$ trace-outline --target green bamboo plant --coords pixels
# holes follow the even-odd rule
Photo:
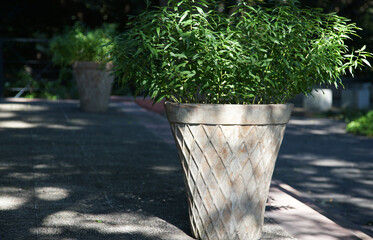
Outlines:
[[[341,84],[340,76],[349,73],[353,75],[354,71],[364,65],[370,65],[367,59],[373,55],[365,50],[365,46],[357,50],[350,50],[345,41],[351,39],[359,28],[348,20],[333,13],[324,13],[319,9],[301,9],[295,0],[290,0],[277,4],[253,7],[247,1],[243,1],[228,11],[222,10],[218,1],[192,0],[169,0],[166,7],[150,7],[132,20],[128,25],[128,29],[115,39],[111,53],[116,73],[124,83],[132,82],[136,85],[138,92],[144,92],[157,101],[164,98],[170,101],[184,103],[237,104],[260,104],[285,103],[299,93],[309,94],[316,85],[323,84],[337,86]]]
[[[86,27],[81,23],[77,23],[72,27],[66,28],[63,32],[54,36],[50,43],[50,47],[52,54],[52,61],[57,65],[64,66],[68,66],[77,61],[91,61],[101,63],[109,61],[110,57],[108,54],[112,46],[108,43],[112,42],[116,31],[116,24],[104,24],[101,28],[91,29]]]

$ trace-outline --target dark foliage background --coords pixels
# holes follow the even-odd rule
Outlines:
[[[92,27],[100,26],[105,22],[114,22],[124,26],[129,15],[135,15],[145,7],[145,1],[131,0],[35,0],[31,1],[27,0],[14,0],[10,1],[0,1],[0,29],[1,37],[44,37],[49,38],[55,33],[61,30],[66,26],[72,25],[77,21],[84,22],[87,26]],[[159,4],[156,0],[153,4]]]
[[[129,15],[135,15],[142,11],[146,6],[147,0],[32,0],[10,0],[8,1],[0,1],[0,38],[42,38],[49,39],[55,34],[60,32],[67,26],[71,26],[78,21],[82,22],[89,27],[98,27],[105,23],[118,23],[118,31],[124,31]],[[327,12],[336,12],[340,15],[349,18],[364,30],[357,33],[362,37],[355,39],[348,44],[357,49],[366,44],[368,51],[373,52],[373,0],[299,0],[300,4],[304,6],[323,8]],[[27,59],[47,60],[50,59],[47,45],[39,43],[35,44],[15,42],[7,42],[3,44],[3,57],[5,64],[9,64],[9,61],[18,61],[19,57],[12,53],[9,47],[12,46],[22,58]],[[24,68],[23,64],[4,67],[3,79],[9,79],[13,78],[8,70],[13,68],[18,75],[19,68]],[[371,81],[373,70],[365,68],[364,72],[357,73],[357,76],[362,77]],[[148,0],[153,5],[165,5],[167,0]],[[222,4],[228,5],[235,4],[238,0],[222,0]],[[38,76],[37,66],[30,66],[33,70],[32,77]],[[274,1],[274,0],[252,0],[253,5],[259,2]],[[285,0],[275,0],[277,1],[287,1]]]
[[[31,1],[27,0],[14,0],[10,1],[0,1],[0,37],[50,37],[67,25],[72,25],[77,21],[81,21],[91,27],[99,26],[106,22],[112,22],[119,23],[121,29],[125,26],[129,15],[135,15],[141,11],[146,5],[146,0],[35,0]],[[373,37],[373,1],[369,0],[300,0],[301,4],[305,6],[324,8],[326,12],[336,12],[340,15],[347,17],[351,19],[364,29],[360,34],[363,38],[359,41],[372,45]],[[165,4],[165,0],[150,0],[153,5]],[[225,0],[225,4],[231,4],[236,1],[231,0]]]

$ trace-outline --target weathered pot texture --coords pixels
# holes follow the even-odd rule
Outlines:
[[[265,207],[276,159],[283,137],[286,125],[289,120],[293,106],[292,104],[257,105],[197,104],[181,104],[166,102],[165,107],[178,150],[184,175],[189,205],[189,214],[193,237],[204,240],[252,240],[260,238],[263,224]]]
[[[78,88],[80,101],[80,106],[83,111],[90,112],[104,112],[107,110],[109,98],[111,93],[112,84],[114,79],[110,71],[112,68],[112,64],[107,64],[105,65],[93,62],[75,62],[73,65],[73,69],[74,77],[76,80]]]

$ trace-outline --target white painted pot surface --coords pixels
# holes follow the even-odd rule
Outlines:
[[[286,125],[289,120],[293,106],[292,104],[257,105],[199,104],[181,104],[165,102],[166,111],[178,149],[185,180],[189,206],[190,223],[194,237],[204,240],[252,240],[260,238],[264,219],[265,206],[276,159],[283,137]]]
[[[109,99],[111,92],[112,85],[114,78],[109,70],[113,67],[109,64],[103,65],[98,63],[92,62],[75,62],[73,66],[73,71],[78,87],[80,102],[80,106],[83,111],[90,112],[105,112],[107,109]]]

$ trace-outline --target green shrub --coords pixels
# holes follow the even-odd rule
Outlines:
[[[82,24],[78,23],[74,25],[74,27],[65,29],[63,33],[52,38],[50,45],[50,48],[53,55],[52,59],[55,64],[63,66],[71,65],[75,61],[92,61],[101,63],[109,60],[108,52],[112,46],[107,43],[111,42],[115,32],[116,25],[112,24],[104,24],[101,28],[91,29],[84,27]]]
[[[76,99],[78,98],[77,89],[73,86],[70,84],[67,85],[62,83],[61,80],[56,80],[50,81],[43,79],[42,79],[38,81],[34,80],[32,83],[32,89],[34,89],[30,92],[26,92],[24,96],[26,98],[42,98],[51,100],[64,99]]]
[[[369,136],[373,137],[373,111],[369,111],[369,112],[362,116],[348,123],[346,127],[346,131],[350,133],[362,135]]]
[[[138,92],[146,91],[155,101],[164,98],[170,101],[188,103],[229,103],[244,104],[257,103],[261,104],[276,103],[284,103],[299,93],[309,93],[316,84],[332,84],[337,86],[341,83],[340,76],[348,71],[352,74],[356,68],[369,63],[366,59],[372,55],[362,48],[356,51],[350,51],[345,43],[359,28],[348,20],[333,13],[325,14],[319,9],[300,9],[294,0],[285,1],[281,4],[252,7],[246,0],[229,10],[221,10],[218,1],[192,0],[168,0],[168,6],[154,9],[149,8],[138,16],[132,19],[128,26],[128,30],[116,38],[112,53],[115,71],[124,83],[134,82]]]
[[[21,94],[19,95],[26,98],[43,98],[52,100],[61,99],[65,99],[78,98],[78,91],[77,89],[71,80],[72,78],[72,72],[71,67],[62,67],[58,79],[52,79],[40,78],[40,77],[36,79],[32,77],[31,73],[24,68],[18,71],[13,77],[17,80],[5,82],[5,95],[8,97],[13,97],[17,94]]]

